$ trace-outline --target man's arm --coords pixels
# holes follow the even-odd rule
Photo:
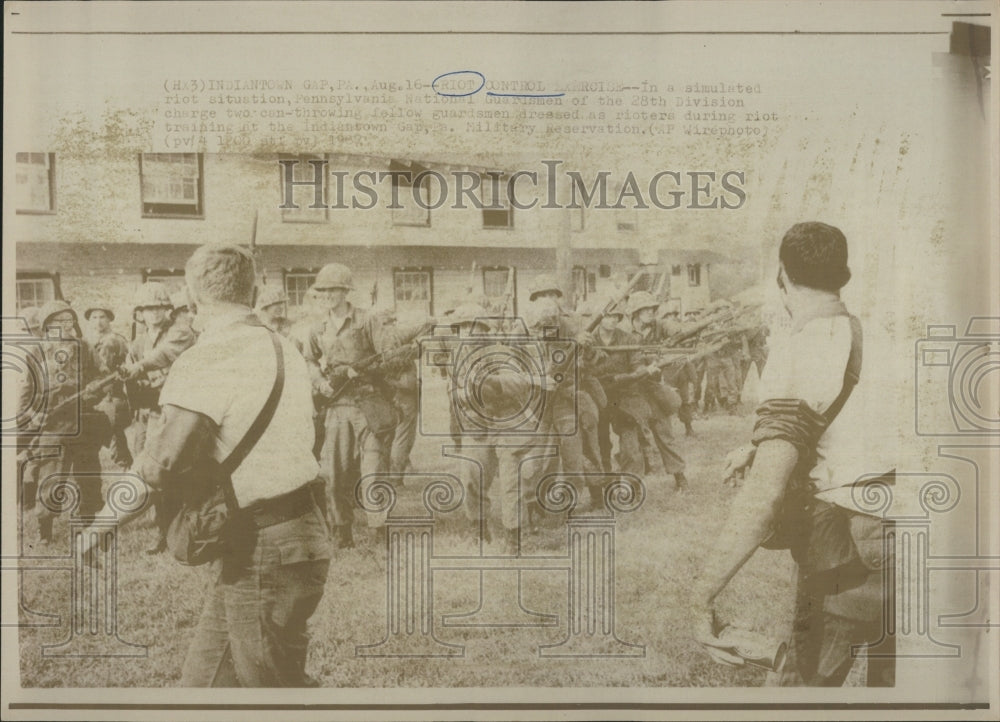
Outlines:
[[[131,468],[155,493],[165,491],[180,476],[189,472],[210,456],[218,433],[218,426],[207,416],[168,403],[163,408],[163,424],[159,432],[150,436],[145,447]],[[118,517],[120,527],[145,511],[144,507],[137,511]],[[97,516],[104,516],[106,512],[114,516],[114,511],[105,508]]]

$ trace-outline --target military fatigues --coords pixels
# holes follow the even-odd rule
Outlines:
[[[650,400],[651,414],[646,422],[655,448],[658,452],[665,473],[674,475],[679,485],[683,483],[684,461],[672,447],[672,433],[670,423],[670,416],[678,412],[682,404],[682,398],[675,388],[654,377],[647,375],[634,382],[636,389]],[[668,324],[656,321],[641,331],[633,329],[633,343],[644,345],[664,345],[671,334]],[[643,364],[653,363],[657,358],[654,353],[644,354],[640,352],[639,362]]]
[[[333,522],[341,544],[348,547],[354,543],[350,529],[354,519],[355,488],[360,479],[371,473],[387,472],[396,416],[383,383],[366,375],[349,381],[346,372],[347,367],[388,348],[388,340],[377,320],[365,311],[348,304],[349,310],[341,320],[331,315],[314,324],[302,352],[309,364],[313,383],[314,397],[325,406],[323,443],[320,452],[320,472],[327,485]],[[345,389],[336,399],[330,399],[331,393],[340,386]]]
[[[40,345],[46,375],[44,379],[45,402],[40,405],[35,395],[38,391],[34,384],[23,384],[18,391],[19,409],[38,409],[33,417],[24,419],[23,428],[31,432],[22,434],[20,446],[27,448],[29,475],[37,484],[39,535],[45,541],[50,540],[53,521],[57,513],[57,501],[62,495],[58,488],[63,483],[72,482],[80,494],[77,512],[80,516],[91,516],[103,507],[99,448],[106,443],[109,425],[106,416],[93,408],[99,398],[82,397],[77,401],[59,405],[81,391],[98,377],[91,347],[82,339],[60,341],[45,339]],[[42,448],[47,446],[58,446],[58,451]],[[25,494],[33,494],[33,489],[26,489]]]
[[[188,326],[168,321],[158,328],[150,329],[132,342],[129,354],[129,363],[139,363],[142,373],[138,380],[128,383],[126,387],[137,417],[134,441],[134,451],[137,455],[145,445],[147,436],[157,428],[160,420],[159,394],[171,366],[181,353],[192,346],[196,340],[193,332]]]
[[[107,445],[111,458],[120,469],[127,470],[131,465],[133,460],[124,431],[130,423],[131,413],[123,382],[117,382],[111,386],[98,406],[109,417],[110,427],[110,438]],[[103,377],[118,371],[128,359],[129,345],[126,339],[119,334],[110,331],[92,339],[92,351],[98,376]]]

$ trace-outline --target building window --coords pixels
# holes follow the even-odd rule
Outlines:
[[[430,316],[433,312],[433,271],[429,268],[399,268],[393,270],[394,300],[396,312],[420,312]]]
[[[184,270],[180,268],[172,269],[146,269],[142,272],[143,282],[158,282],[163,284],[171,295],[180,291],[184,286],[185,281],[184,276]]]
[[[203,218],[203,158],[201,154],[189,153],[140,153],[140,173],[143,217]]]
[[[573,277],[574,293],[577,301],[586,300],[590,294],[596,293],[596,282],[597,274],[593,272],[588,272],[583,266],[577,266],[573,268]]]
[[[15,207],[17,213],[28,214],[54,213],[55,209],[55,178],[54,174],[55,160],[55,153],[38,153],[18,152],[15,157],[16,163],[15,186]]]
[[[481,187],[482,191],[483,217],[483,228],[513,228],[514,224],[513,209],[507,195],[506,178],[502,175],[495,173],[483,177]]]
[[[482,268],[483,282],[483,294],[489,302],[492,312],[516,315],[516,268],[504,266],[495,266]],[[509,292],[510,298],[509,303],[511,307],[507,309]]]
[[[637,211],[633,208],[626,208],[622,209],[616,209],[615,216],[617,230],[621,232],[634,232],[638,230],[638,216]]]
[[[283,222],[323,223],[328,219],[328,185],[327,159],[324,155],[306,154],[297,155],[289,154],[279,154],[279,170],[281,186],[281,210]],[[286,166],[291,168],[293,185],[289,188],[286,187]],[[288,208],[284,206],[287,199],[298,208]],[[288,164],[281,161],[293,161]],[[322,206],[317,208],[311,207],[315,205]],[[319,185],[317,197],[317,181]]]
[[[701,286],[701,264],[696,263],[694,264],[688,264],[687,268],[688,274],[688,280],[689,286]]]
[[[671,265],[671,276],[680,276],[682,272],[682,265]]]
[[[61,298],[58,274],[25,272],[19,272],[16,276],[16,307],[18,311],[28,307],[41,306],[50,301]]]
[[[302,305],[304,301],[306,292],[314,283],[318,273],[301,270],[284,272],[284,289],[288,299],[289,307],[296,307]]]
[[[415,164],[405,165],[396,161],[390,161],[390,171],[404,171],[407,175],[392,174],[391,179],[394,193],[400,208],[392,208],[392,221],[394,225],[403,226],[429,227],[431,225],[429,184],[427,176],[423,177],[418,185],[413,185],[414,179],[427,169]]]

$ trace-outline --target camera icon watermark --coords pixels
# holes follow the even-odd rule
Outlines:
[[[957,435],[992,435],[1000,432],[1000,317],[971,317],[964,335],[958,335],[955,325],[929,325],[926,338],[917,341],[915,352],[915,428],[918,435],[936,436]]]
[[[39,337],[31,332],[25,319],[18,317],[2,317],[2,350],[0,356],[4,378],[11,380],[12,393],[4,394],[2,417],[0,421],[0,435],[36,436],[44,432],[46,436],[73,437],[80,433],[82,374],[81,354],[85,351],[79,339],[63,336],[59,329],[49,329],[45,337]],[[46,423],[58,414],[58,424]]]
[[[468,332],[463,332],[458,325],[439,325],[434,328],[432,335],[420,341],[420,433],[429,436],[514,436],[569,435],[576,433],[576,428],[551,429],[544,422],[547,405],[555,394],[575,404],[578,382],[577,346],[575,340],[559,337],[558,327],[546,327],[531,335],[522,319],[484,317],[474,320]],[[447,419],[428,407],[436,395],[426,390],[424,381],[443,376],[447,385],[450,411]]]

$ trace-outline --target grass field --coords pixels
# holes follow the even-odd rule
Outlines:
[[[713,663],[688,636],[687,594],[723,522],[733,490],[719,482],[725,452],[746,438],[752,423],[750,416],[718,415],[696,420],[697,437],[677,439],[677,446],[688,462],[689,492],[677,495],[663,478],[646,478],[647,498],[638,512],[619,515],[616,528],[616,614],[619,639],[646,646],[643,657],[554,659],[538,657],[537,646],[559,642],[567,635],[566,574],[538,571],[523,572],[523,602],[535,611],[559,615],[558,626],[545,628],[455,628],[438,625],[441,615],[473,609],[478,593],[478,573],[467,571],[438,572],[434,579],[435,632],[440,641],[465,645],[464,657],[433,659],[356,657],[355,646],[377,643],[385,635],[385,553],[382,530],[359,528],[358,548],[339,552],[332,560],[326,594],[311,623],[313,638],[307,670],[329,687],[602,686],[758,686],[765,673],[753,668],[728,668]],[[27,687],[166,686],[177,685],[182,661],[210,581],[207,568],[184,568],[165,555],[147,556],[143,551],[154,542],[154,530],[145,518],[120,531],[118,561],[118,626],[121,639],[147,647],[146,656],[135,658],[43,658],[40,646],[58,643],[68,637],[68,627],[23,627],[20,633],[22,685]],[[782,637],[791,613],[791,562],[786,552],[758,551],[720,599],[720,614],[741,626]],[[69,616],[69,573],[25,571],[22,575],[22,605],[31,612]],[[435,554],[470,554],[472,547],[461,535],[460,512],[445,515],[435,530]],[[442,471],[449,467],[440,457],[440,440],[420,439],[412,457],[417,470]],[[528,543],[554,556],[565,551],[565,530],[552,525]],[[64,518],[56,523],[56,542],[41,551],[46,554],[65,553],[68,527]],[[419,493],[407,485],[400,497]],[[34,520],[28,519],[25,533],[34,532]],[[37,619],[22,613],[22,623]]]

